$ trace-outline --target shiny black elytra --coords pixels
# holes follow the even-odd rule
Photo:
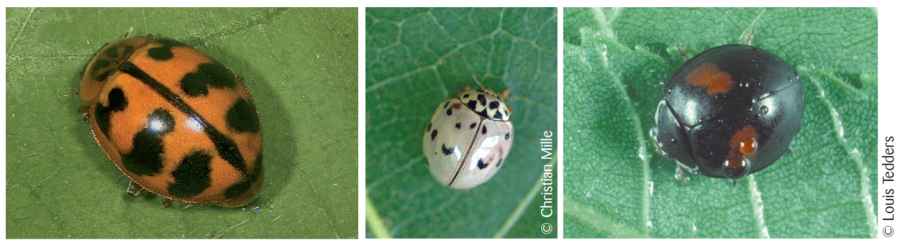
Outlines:
[[[773,54],[753,46],[741,45],[726,45],[708,49],[689,60],[675,72],[665,87],[664,97],[658,104],[656,115],[656,125],[651,128],[650,135],[654,140],[658,150],[665,156],[678,162],[678,175],[683,180],[685,170],[694,174],[701,173],[708,177],[737,179],[761,170],[773,163],[788,150],[793,139],[800,129],[804,103],[804,93],[801,79],[791,65]]]

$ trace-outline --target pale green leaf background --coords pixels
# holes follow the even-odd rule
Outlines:
[[[366,12],[366,128],[367,237],[519,237],[556,238],[556,215],[546,218],[540,215],[543,200],[541,179],[545,165],[555,174],[555,159],[543,159],[539,141],[545,131],[557,131],[557,13],[555,8],[448,8],[424,9],[369,8]],[[478,88],[472,77],[474,72],[486,88],[498,91],[508,90],[512,98],[506,102],[512,107],[511,120],[515,126],[514,146],[499,173],[482,185],[467,191],[452,190],[440,184],[430,175],[422,149],[424,132],[438,104],[469,87]],[[549,195],[551,210],[556,211],[558,197],[555,190]],[[545,222],[554,227],[549,234],[542,233],[541,227]]]
[[[8,238],[356,238],[358,233],[357,108],[358,10],[354,8],[334,9],[203,8],[199,9],[169,8],[121,8],[109,9],[87,8],[7,8],[6,120],[6,233]],[[264,132],[266,181],[258,199],[250,204],[260,206],[258,211],[173,203],[173,208],[164,208],[159,198],[151,195],[136,199],[126,195],[125,189],[129,181],[105,155],[95,142],[88,126],[76,110],[82,101],[75,96],[83,66],[102,45],[119,40],[131,28],[131,37],[152,34],[157,38],[171,38],[195,47],[224,64],[243,77],[257,104]]]
[[[565,190],[565,238],[668,237],[690,238],[729,237],[752,238],[764,237],[781,238],[866,238],[876,236],[877,179],[877,13],[875,9],[859,8],[836,9],[832,8],[798,9],[794,8],[750,9],[619,8],[609,9],[565,8],[564,13],[564,69]],[[752,44],[775,54],[794,65],[803,80],[806,100],[801,131],[793,141],[792,150],[766,169],[739,180],[733,186],[731,180],[692,175],[683,187],[674,175],[676,164],[657,153],[648,135],[665,82],[684,61],[675,45],[692,57],[705,49],[727,44],[741,44],[755,27]]]

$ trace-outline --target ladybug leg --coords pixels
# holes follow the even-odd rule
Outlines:
[[[684,167],[680,166],[679,165],[676,169],[676,179],[678,179],[680,183],[679,186],[685,186],[687,179],[688,179],[685,172],[686,170]]]
[[[92,104],[90,103],[84,103],[84,104],[78,107],[78,112],[81,113],[87,113],[90,109]]]
[[[160,196],[160,197],[162,201],[163,206],[166,208],[167,208],[171,207],[169,203],[169,200],[167,198]]]
[[[133,197],[138,197],[142,196],[147,193],[147,190],[142,187],[135,182],[131,181],[127,189],[127,194]]]
[[[658,139],[658,126],[654,125],[649,131],[649,135],[652,140],[653,144],[655,147],[657,153],[663,156],[669,160],[673,160],[666,153],[666,152],[662,150],[662,146]],[[664,104],[666,100],[664,100],[660,102],[660,104]],[[657,115],[659,114],[658,110],[655,114]],[[658,119],[654,119],[654,121],[658,121]],[[657,108],[661,108],[662,105],[661,105]]]
[[[680,182],[681,180],[680,186],[684,186],[689,178],[686,173],[690,173],[694,175],[698,175],[699,174],[698,170],[696,166],[693,168],[689,167],[678,161],[676,161],[677,165],[678,165],[676,169],[676,177]]]

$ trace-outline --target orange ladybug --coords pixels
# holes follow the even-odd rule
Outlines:
[[[264,179],[262,130],[256,107],[241,77],[234,74],[225,66],[195,49],[177,41],[166,39],[155,39],[149,36],[128,38],[104,46],[96,53],[85,68],[78,94],[84,103],[79,109],[91,127],[94,137],[105,153],[126,176],[132,180],[127,193],[138,197],[148,191],[162,197],[165,204],[168,198],[180,202],[233,207],[244,205],[256,199],[261,189]]]

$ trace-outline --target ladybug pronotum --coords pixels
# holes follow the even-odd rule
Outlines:
[[[512,123],[509,119],[510,111],[504,101],[506,95],[499,95],[491,90],[482,89],[476,90],[467,90],[461,93],[457,97],[446,100],[439,105],[424,133],[423,140],[423,149],[432,176],[442,184],[454,189],[470,189],[482,184],[494,176],[502,166],[512,146],[514,132]]]
[[[241,78],[231,72],[228,68],[197,50],[179,42],[166,39],[155,39],[149,34],[145,37],[127,38],[104,46],[96,53],[85,68],[78,94],[84,103],[78,110],[86,113],[85,119],[90,125],[95,139],[109,158],[132,181],[127,193],[137,197],[148,191],[162,197],[164,202],[169,199],[181,202],[233,207],[244,205],[256,199],[265,180],[262,159],[263,147],[261,125],[255,105]]]
[[[737,179],[761,170],[773,163],[788,150],[793,139],[800,129],[804,103],[804,93],[801,79],[791,65],[769,52],[749,45],[725,45],[706,50],[689,60],[675,72],[665,87],[664,98],[659,102],[655,119],[656,125],[649,131],[658,149],[663,155],[678,162],[678,176],[683,179],[685,171],[695,174],[700,173],[708,177]]]

